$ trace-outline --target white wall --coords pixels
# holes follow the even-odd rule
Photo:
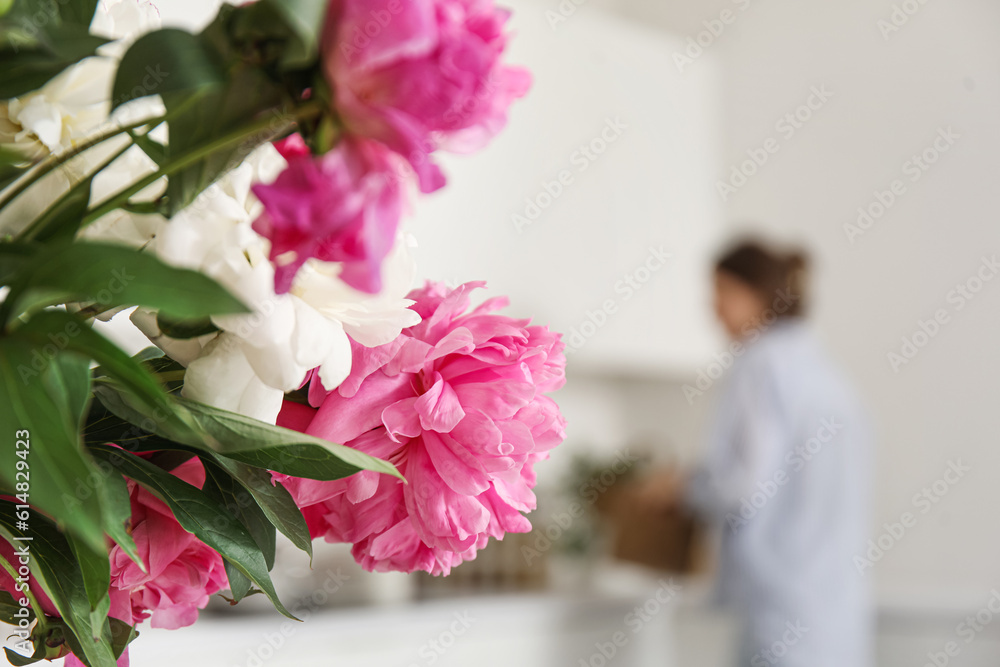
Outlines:
[[[698,73],[687,78],[669,66],[677,38],[607,15],[578,15],[553,29],[534,4],[522,0],[503,4],[514,7],[509,27],[515,35],[506,61],[530,67],[535,83],[526,98],[512,105],[509,126],[483,151],[472,156],[441,156],[450,183],[442,191],[416,200],[416,214],[409,227],[417,236],[420,273],[428,278],[460,281],[486,279],[492,292],[511,296],[511,311],[565,332],[572,348],[571,369],[627,369],[644,373],[692,371],[711,353],[715,333],[706,310],[708,257],[718,240],[722,208],[711,187],[711,176],[718,168],[720,89],[717,64],[707,61]],[[663,265],[651,248],[671,254]]]
[[[745,12],[732,2],[620,0],[611,9],[688,37],[725,8],[735,9],[735,19],[705,52],[724,61],[724,165],[737,163],[770,136],[780,140],[780,149],[726,203],[727,218],[808,243],[819,260],[815,318],[829,345],[861,387],[879,429],[876,522],[897,521],[903,511],[915,512],[911,497],[943,474],[949,460],[959,458],[972,469],[927,515],[915,511],[918,521],[874,568],[884,599],[983,604],[1000,576],[1000,534],[993,516],[1000,501],[1000,454],[996,429],[1000,280],[991,281],[960,311],[946,299],[953,286],[974,276],[983,256],[1000,252],[997,181],[1000,171],[1000,40],[1000,4],[990,0],[925,1],[901,29],[884,40],[876,21],[890,18],[893,1],[856,0],[826,3],[771,0],[750,3]],[[894,179],[902,179],[907,190],[881,219],[851,244],[842,226],[857,219],[857,207],[872,203],[874,190],[886,190]],[[938,309],[945,309],[951,319],[912,361],[894,372],[886,357]],[[951,127],[961,137],[917,182],[902,172],[904,161],[931,145],[939,127]],[[813,85],[825,85],[834,95],[787,141],[774,124],[805,101]],[[698,59],[685,71],[694,74],[703,63]],[[596,11],[600,2],[578,11]],[[539,2],[539,12],[555,4]]]

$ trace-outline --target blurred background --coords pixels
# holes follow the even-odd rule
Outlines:
[[[449,187],[419,201],[409,223],[421,276],[445,281],[487,280],[492,294],[509,294],[512,310],[565,333],[569,353],[568,384],[556,397],[569,423],[567,441],[538,467],[540,508],[532,517],[536,532],[493,544],[447,579],[362,573],[344,547],[318,544],[313,568],[290,548],[275,570],[279,592],[306,623],[292,625],[252,598],[221,615],[225,602],[214,603],[200,623],[177,634],[147,629],[131,653],[134,664],[153,667],[186,659],[214,665],[509,665],[729,665],[734,658],[733,621],[704,603],[713,571],[713,539],[687,525],[641,523],[623,500],[632,479],[653,464],[697,459],[711,405],[726,371],[725,338],[711,317],[711,265],[722,242],[745,231],[805,247],[813,257],[811,324],[863,396],[877,433],[871,559],[877,606],[878,665],[997,665],[1000,660],[1000,620],[988,605],[1000,610],[1000,449],[997,436],[1000,280],[991,281],[1000,247],[1000,5],[994,0],[842,0],[833,4],[784,0],[514,0],[509,62],[527,65],[536,76],[532,92],[513,108],[509,128],[477,156],[444,158]],[[164,24],[196,27],[215,15],[216,0],[159,0]],[[921,514],[914,501],[956,462],[969,470]],[[971,615],[982,627],[957,655],[934,658]],[[908,510],[918,517],[901,535],[890,530]],[[936,328],[927,324],[943,309],[948,320]]]

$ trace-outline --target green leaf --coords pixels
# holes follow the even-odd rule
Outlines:
[[[110,584],[110,565],[107,546],[102,544],[100,549],[95,551],[90,544],[81,542],[74,534],[70,533],[67,538],[73,553],[80,567],[91,608],[91,631],[94,638],[99,637],[110,608],[109,588]],[[101,504],[101,529],[109,528],[114,531],[115,525],[108,526],[109,520],[114,523],[120,515],[121,507],[108,507],[105,503],[114,499],[113,490],[106,489],[107,481],[122,478],[112,471],[110,475],[101,479],[96,486],[97,497]],[[133,550],[138,556],[134,543],[124,529],[124,523],[119,523],[122,529],[119,533],[126,533]],[[81,414],[86,402],[86,395],[80,405]],[[132,512],[129,504],[129,517]],[[72,355],[62,355],[67,358]],[[126,487],[126,502],[128,497]]]
[[[15,305],[4,307],[13,315],[20,314],[33,299],[26,292],[36,291],[61,294],[61,301],[93,302],[105,308],[136,305],[157,309],[177,318],[197,318],[209,315],[248,312],[247,308],[213,280],[199,272],[167,266],[153,255],[120,245],[96,243],[72,243],[51,248],[45,251],[45,261],[30,263],[19,275],[6,299]]]
[[[44,659],[46,653],[44,644],[38,643],[31,657],[21,655],[15,652],[8,647],[4,647],[4,651],[9,662],[12,665],[20,667],[33,664]]]
[[[66,524],[69,530],[86,541],[93,553],[105,553],[104,533],[111,537],[141,568],[145,569],[135,544],[127,528],[132,513],[126,482],[113,470],[97,470],[92,462],[80,449],[80,432],[90,393],[89,358],[97,359],[105,371],[127,387],[133,399],[143,401],[153,415],[181,432],[186,426],[175,413],[172,401],[155,379],[143,366],[75,317],[63,311],[46,311],[39,314],[8,337],[0,339],[0,373],[3,379],[0,413],[5,424],[29,431],[31,447],[32,503]],[[12,447],[3,451],[1,478],[8,485],[16,483],[17,451]],[[6,407],[12,411],[9,416],[3,414]]]
[[[8,591],[0,591],[0,621],[9,625],[18,625],[18,619],[15,615],[22,607],[13,597]],[[28,607],[29,615],[26,617],[29,623],[34,620],[34,612]]]
[[[320,37],[324,28],[324,21],[327,8],[329,4],[326,0],[261,0],[260,5],[272,9],[289,29],[293,37],[285,46],[281,62],[285,69],[292,69],[305,67],[316,62],[319,54]]]
[[[103,527],[106,534],[139,566],[142,571],[146,573],[146,565],[142,560],[130,531],[131,523],[131,503],[127,483],[120,474],[112,472],[104,478],[104,482],[99,488],[103,514]]]
[[[37,89],[80,60],[93,55],[98,47],[108,42],[104,39],[90,34],[87,26],[80,20],[87,10],[85,5],[75,9],[68,6],[75,3],[45,2],[41,0],[15,0],[11,9],[0,17],[0,99],[18,97]]]
[[[106,630],[109,617],[110,605],[110,596],[106,595],[99,603],[97,607],[91,610],[90,617],[92,639],[97,640],[106,634]]]
[[[109,638],[112,649],[116,658],[120,657],[124,650],[139,634],[134,627],[117,618],[109,617]]]
[[[167,389],[172,394],[176,395],[183,386],[183,379],[186,372],[186,368],[174,360],[164,355],[159,358],[149,359],[143,362],[143,365],[148,368]]]
[[[249,594],[252,588],[252,581],[235,567],[230,561],[223,561],[229,584],[229,589],[232,596],[231,603],[237,603]]]
[[[136,361],[143,362],[155,359],[164,358],[164,353],[162,349],[154,346],[149,346],[144,348],[134,355],[133,355],[132,359]]]
[[[78,646],[81,652],[79,656],[92,667],[116,667],[116,660],[110,645],[102,634],[95,642],[89,639],[92,633],[91,607],[80,568],[64,535],[59,532],[55,525],[38,515],[34,515],[31,520],[30,545],[32,572],[58,611],[74,641],[67,635],[67,641]],[[14,505],[4,500],[0,505],[0,525],[5,536],[12,545],[19,546],[12,536],[20,534],[15,525]]]
[[[85,31],[89,29],[98,4],[98,0],[60,0],[54,4],[43,0],[16,0],[7,4],[13,11],[7,16],[3,16],[7,13],[0,10],[0,14],[5,20],[24,21],[31,21],[33,30],[42,30],[40,38],[44,38],[44,28],[69,26]]]
[[[66,2],[61,2],[60,12],[63,22],[73,24],[80,27],[89,29],[96,11],[98,0],[73,0]]]
[[[74,366],[46,358],[44,348],[23,337],[0,337],[0,422],[10,431],[0,453],[0,478],[8,488],[18,490],[17,483],[29,484],[30,504],[62,522],[96,552],[104,548],[101,505],[93,487],[102,483],[101,475],[80,448],[78,426],[81,415],[74,412],[75,406],[69,394],[49,392],[63,382],[77,386],[81,380],[66,380]],[[17,455],[24,451],[30,468],[25,469],[25,461]],[[15,446],[14,438],[18,438],[29,446]],[[60,381],[51,379],[52,374],[67,376]]]
[[[165,144],[155,141],[146,134],[135,132],[137,131],[129,131],[129,135],[135,145],[139,146],[158,166],[162,166],[166,161],[167,150]],[[141,213],[155,213],[159,212],[159,204],[155,202],[148,202],[144,204],[137,204],[131,205],[130,210]]]
[[[286,444],[282,446],[264,447],[259,449],[228,451],[224,455],[249,465],[264,468],[292,476],[328,481],[347,477],[365,468],[359,465],[348,464],[338,457],[332,456],[323,448],[311,445]],[[377,472],[389,472],[384,469]]]
[[[252,9],[223,4],[215,19],[198,37],[202,50],[214,52],[218,61],[225,63],[227,77],[224,85],[203,88],[196,100],[189,95],[169,93],[162,96],[169,117],[170,139],[167,146],[167,160],[179,159],[193,150],[209,148],[207,155],[193,164],[178,170],[169,177],[165,200],[166,215],[171,215],[186,207],[203,191],[225,173],[242,162],[257,147],[290,132],[295,123],[282,112],[294,105],[284,82],[275,78],[256,61],[261,58],[259,42],[239,40],[236,36],[236,22]],[[260,130],[240,141],[227,143],[222,141],[237,128],[245,127],[258,121],[263,122]]]
[[[210,459],[203,459],[207,478],[203,491],[231,512],[243,525],[254,539],[264,556],[268,571],[273,568],[276,548],[275,529],[251,494],[238,483],[227,471]]]
[[[83,418],[91,394],[90,390],[91,380],[89,370],[89,360],[82,356],[70,354],[58,354],[51,359],[49,368],[42,374],[41,378],[50,396],[64,396],[68,412],[71,416],[76,415],[78,420],[74,425],[79,429],[82,425]]]
[[[205,446],[184,445],[144,431],[104,407],[103,401],[116,405],[119,411],[127,412],[133,418],[140,419],[137,412],[126,406],[119,393],[107,386],[98,386],[97,391],[100,400],[94,402],[84,432],[85,442],[89,444],[115,443],[130,451],[154,451],[174,449],[189,453],[199,452],[204,462],[222,469],[238,482],[253,498],[269,522],[287,537],[296,546],[312,556],[312,541],[306,521],[288,491],[279,483],[272,483],[271,474],[266,470],[249,466],[216,453]]]
[[[73,554],[80,566],[86,591],[92,612],[108,604],[108,592],[110,585],[110,563],[106,548],[102,554],[96,554],[71,535],[67,537]],[[95,630],[95,635],[99,635],[100,627]],[[104,616],[107,616],[107,608],[104,608]]]
[[[304,517],[286,488],[280,483],[272,483],[272,476],[267,470],[254,467],[221,456],[216,458],[216,464],[224,469],[250,493],[270,523],[286,536],[296,546],[312,557],[312,539]]]
[[[162,420],[152,420],[119,389],[106,384],[97,384],[94,389],[95,396],[113,413],[125,421],[142,424],[162,439],[132,438],[128,444],[135,451],[150,451],[164,447],[164,440],[176,442],[196,450],[212,452],[257,467],[299,477],[323,480],[339,479],[364,469],[403,478],[392,464],[345,446],[183,398],[176,399],[176,408],[185,411],[190,422],[196,425],[202,435],[176,430]]]
[[[154,414],[116,384],[100,378],[95,383],[93,389],[96,400],[92,404],[82,435],[86,445],[114,443],[130,451],[148,452],[163,449],[182,449],[186,451],[198,450],[185,445],[178,446],[175,438],[164,437],[154,432],[177,434],[177,438],[197,440],[197,436],[191,433],[184,435],[184,427],[176,428],[157,419]]]
[[[199,90],[224,85],[227,79],[223,64],[216,53],[210,49],[195,35],[182,29],[166,28],[145,34],[132,44],[120,62],[113,87],[112,98],[114,108],[136,98],[152,95],[178,94],[188,97]],[[175,134],[171,131],[171,144]]]
[[[348,447],[194,401],[182,399],[178,402],[190,413],[194,420],[212,439],[214,450],[230,458],[255,466],[295,476],[324,480],[340,479],[364,469],[402,477],[392,464]]]
[[[31,244],[14,244],[0,241],[0,285],[9,285],[24,268],[29,265],[36,255],[39,246]]]
[[[173,448],[160,451],[151,452],[143,458],[161,469],[167,471],[173,471],[191,459],[197,456],[196,452],[187,451],[177,448]]]
[[[185,340],[220,331],[209,317],[185,320],[176,319],[162,313],[157,313],[157,325],[161,332],[171,338],[178,340]]]
[[[30,165],[24,155],[7,147],[0,146],[0,191],[27,171],[27,169]]]
[[[101,445],[90,448],[95,455],[109,463],[125,475],[140,484],[167,504],[182,527],[192,533],[207,545],[215,550],[263,591],[282,614],[294,619],[278,598],[268,573],[264,556],[252,537],[234,516],[212,500],[202,491],[139,457],[114,447]]]
[[[91,193],[92,176],[84,181],[70,189],[65,196],[59,199],[36,220],[32,222],[33,238],[43,242],[54,239],[63,239],[70,240],[75,237],[84,216],[87,211]]]
[[[183,428],[184,424],[176,414],[173,403],[156,378],[139,363],[134,361],[113,343],[74,316],[64,311],[48,310],[37,314],[16,330],[15,335],[19,338],[27,340],[41,350],[52,349],[79,353],[87,359],[97,360],[104,372],[118,381],[139,401],[158,414],[158,419],[168,422],[176,428]],[[33,368],[21,370],[22,376],[31,377]]]

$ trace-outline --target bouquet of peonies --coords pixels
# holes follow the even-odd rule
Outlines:
[[[476,151],[504,126],[509,105],[531,84],[527,71],[502,64],[507,14],[487,0],[269,0],[225,6],[201,33],[159,28],[158,11],[144,0],[0,0],[0,619],[14,626],[15,650],[5,649],[12,665],[68,656],[67,664],[105,667],[125,664],[139,622],[172,629],[192,624],[212,593],[227,590],[232,602],[259,590],[287,615],[270,580],[277,531],[310,555],[313,537],[353,544],[353,555],[366,569],[446,573],[495,538],[531,529],[523,514],[535,507],[533,465],[564,438],[564,422],[549,393],[564,382],[563,343],[548,328],[498,314],[504,298],[472,303],[478,284],[412,286],[414,271],[400,223],[410,196],[444,186],[435,151]],[[98,332],[93,324],[122,312],[155,344],[132,358]]]

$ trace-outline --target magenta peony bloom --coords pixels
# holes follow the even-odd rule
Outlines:
[[[467,313],[470,292],[484,283],[468,283],[453,290],[434,283],[408,294],[423,320],[386,345],[370,349],[354,343],[352,373],[336,390],[327,392],[314,373],[308,390],[311,406],[286,401],[277,423],[349,446],[394,463],[409,483],[365,470],[343,480],[324,482],[279,476],[302,509],[314,537],[322,535],[329,541],[354,543],[353,555],[367,570],[414,570],[445,574],[484,547],[490,536],[500,539],[508,532],[528,532],[531,524],[521,513],[535,509],[533,465],[564,439],[564,422],[554,401],[543,394],[563,385],[565,361],[560,336],[541,326],[491,313],[506,304],[506,298],[491,299]]]
[[[333,149],[321,156],[312,156],[299,135],[293,135],[277,146],[289,164],[273,183],[253,185],[253,190],[264,206],[264,213],[253,223],[253,229],[271,241],[270,260],[275,266],[275,291],[280,295],[288,291],[299,268],[309,258],[342,263],[340,278],[358,290],[376,294],[381,288],[380,264],[392,247],[403,206],[403,192],[394,170],[395,156],[376,142],[352,137],[343,138]]]
[[[508,106],[526,93],[532,80],[527,69],[504,66],[499,62],[508,40],[502,29],[510,13],[495,6],[491,0],[432,0],[417,2],[402,0],[335,0],[330,7],[322,41],[324,69],[335,93],[336,110],[351,133],[376,139],[406,158],[417,173],[421,191],[430,192],[445,184],[440,169],[429,161],[428,154],[440,146],[460,153],[480,148],[505,125]]]
[[[129,481],[132,510],[132,536],[148,572],[144,573],[116,544],[110,552],[112,615],[131,624],[149,618],[152,627],[174,629],[194,624],[199,610],[205,607],[211,595],[229,586],[222,559],[219,554],[182,528],[170,510],[162,501],[134,482]],[[173,474],[200,488],[204,484],[205,472],[200,460],[194,457],[174,470]],[[116,600],[125,600],[120,613],[115,613]]]

